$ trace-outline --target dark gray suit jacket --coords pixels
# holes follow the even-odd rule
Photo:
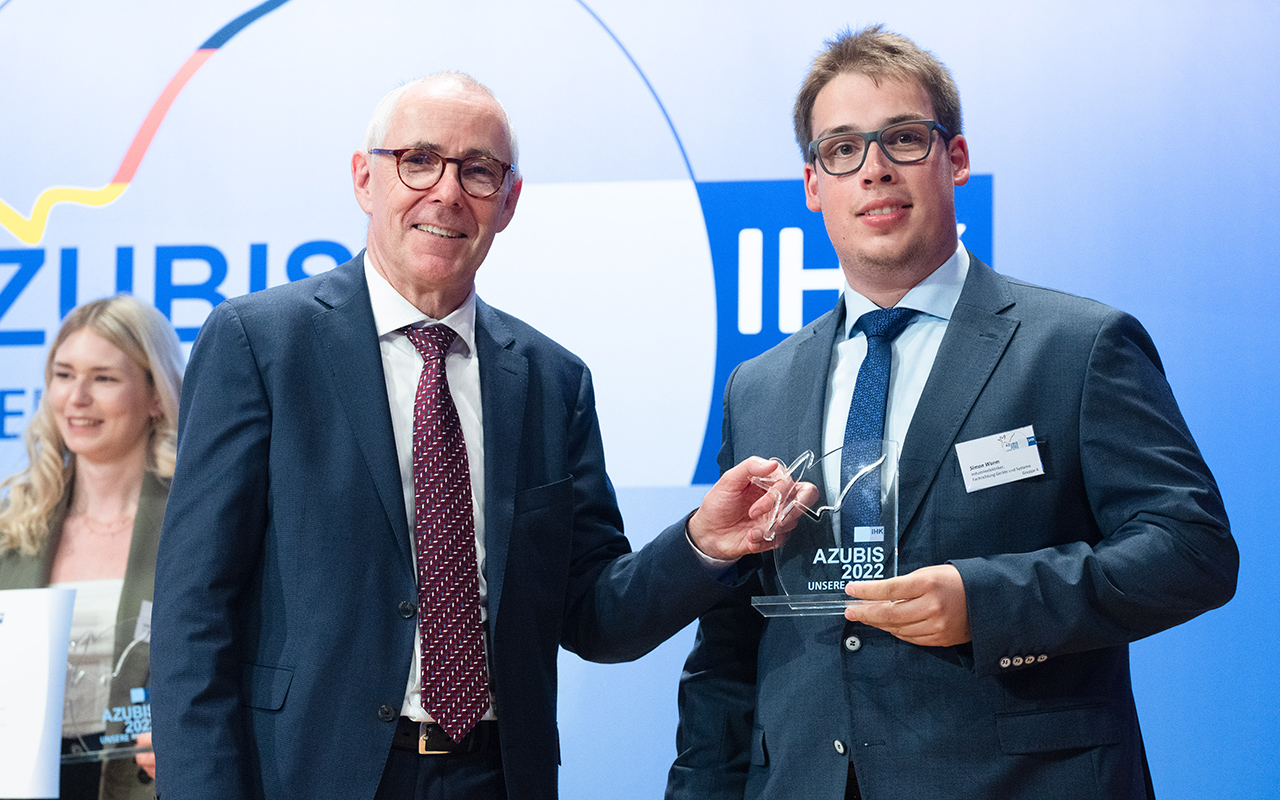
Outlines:
[[[946,648],[920,647],[838,617],[763,618],[748,605],[750,594],[779,594],[770,558],[762,558],[758,586],[704,616],[681,683],[679,751],[667,788],[670,798],[843,798],[850,759],[867,800],[899,798],[1133,798],[1148,794],[1146,765],[1130,683],[1127,644],[1227,602],[1234,592],[1238,558],[1217,487],[1178,411],[1153,344],[1136,320],[1102,304],[1004,278],[975,258],[901,449],[899,495],[900,575],[927,565],[952,563],[964,579],[973,642]],[[829,362],[844,305],[735,371],[726,390],[721,468],[752,455],[790,459],[805,450],[820,451]],[[954,444],[1033,424],[1046,474],[969,494],[965,490]]]
[[[153,718],[163,800],[198,798],[373,798],[406,689],[415,638],[416,579],[379,347],[360,256],[324,275],[229,301],[214,310],[194,346],[182,397],[178,462],[157,567],[153,647]],[[605,467],[589,372],[581,361],[522,322],[479,302],[476,339],[483,403],[488,653],[510,798],[555,798],[557,791],[556,667],[561,644],[588,660],[615,661],[637,658],[729,594],[699,565],[678,524],[637,553],[630,553]]]

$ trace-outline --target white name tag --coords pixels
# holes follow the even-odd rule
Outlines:
[[[971,493],[978,490],[1044,474],[1033,427],[1029,425],[1014,430],[956,444],[955,447],[967,492]]]

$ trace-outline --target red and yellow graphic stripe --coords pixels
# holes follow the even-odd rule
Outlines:
[[[55,186],[44,190],[37,198],[29,216],[25,216],[0,199],[0,224],[25,243],[35,245],[43,238],[51,211],[58,203],[75,203],[88,206],[106,206],[120,197],[130,183],[168,111],[189,80],[218,49],[243,28],[270,11],[284,4],[288,0],[269,0],[241,15],[209,38],[182,66],[169,82],[147,115],[132,141],[115,175],[107,185],[97,188]]]

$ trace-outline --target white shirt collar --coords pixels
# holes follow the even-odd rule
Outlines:
[[[949,320],[959,299],[970,265],[969,255],[963,244],[959,244],[955,253],[928,276],[909,290],[895,306],[915,309],[933,317]],[[857,319],[863,314],[880,307],[851,288],[846,280],[842,293],[846,312],[844,324],[846,339]]]
[[[373,255],[366,250],[363,255],[364,272],[369,291],[376,331],[380,339],[395,334],[400,328],[411,325],[425,326],[439,322],[449,326],[458,334],[458,339],[465,343],[468,354],[475,352],[475,323],[477,294],[473,288],[464,302],[444,318],[437,320],[417,309],[392,286],[373,265]]]

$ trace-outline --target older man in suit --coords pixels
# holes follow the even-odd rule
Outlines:
[[[630,554],[605,467],[589,372],[581,361],[528,326],[477,299],[473,280],[495,236],[511,221],[521,189],[515,145],[506,113],[488,90],[465,75],[447,72],[409,84],[384,98],[351,165],[356,198],[370,220],[365,252],[326,274],[224,303],[213,312],[195,344],[182,401],[179,458],[159,554],[152,654],[157,785],[164,798],[554,798],[557,792],[556,661],[560,644],[592,661],[636,659],[726,596],[736,557],[766,546],[752,518],[769,503],[749,480],[774,470],[763,460],[749,461],[715,486],[697,512]]]
[[[848,584],[848,594],[865,601],[831,617],[762,617],[747,602],[748,595],[780,593],[774,559],[763,558],[756,585],[704,616],[680,686],[679,754],[669,776],[668,798],[802,798],[809,800],[924,798],[1130,798],[1151,796],[1151,789],[1129,677],[1128,644],[1225,603],[1234,593],[1238,557],[1217,487],[1178,410],[1151,340],[1134,318],[1101,304],[1002,277],[958,245],[953,191],[969,178],[969,148],[962,133],[958,92],[945,66],[906,39],[875,27],[828,41],[798,95],[795,115],[809,209],[821,212],[847,283],[836,309],[736,371],[726,389],[721,467],[750,455],[793,457],[803,451],[827,452],[876,428],[872,436],[900,443],[899,577]],[[1008,483],[966,486],[967,447],[1031,425],[1043,470]],[[862,389],[886,369],[876,411]],[[836,465],[824,478],[829,499],[845,481]]]

